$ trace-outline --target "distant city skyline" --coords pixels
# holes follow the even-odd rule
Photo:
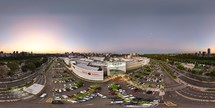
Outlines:
[[[205,51],[209,48],[211,49],[211,53],[215,53],[215,6],[215,1],[209,0],[161,0],[109,0],[105,1],[99,0],[39,0],[21,0],[12,2],[7,0],[2,0],[0,3],[0,51],[8,52],[19,51],[25,51],[37,53],[49,53],[78,52],[96,52],[100,53],[104,52],[117,53],[130,53],[134,52],[139,53],[194,53],[200,51]]]

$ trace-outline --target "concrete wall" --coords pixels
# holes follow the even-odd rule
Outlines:
[[[97,71],[84,69],[73,64],[72,63],[71,67],[74,73],[79,76],[86,79],[91,80],[100,81],[98,80],[103,80],[104,78],[104,71],[103,70],[101,71]]]

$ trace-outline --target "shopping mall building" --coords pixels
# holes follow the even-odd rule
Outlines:
[[[150,59],[145,57],[138,57],[130,59],[120,58],[114,58],[105,62],[104,57],[97,57],[81,58],[77,58],[79,57],[73,58],[63,57],[64,62],[68,65],[69,69],[70,69],[77,75],[82,78],[89,80],[100,81],[104,80],[104,76],[108,76],[120,74],[123,74],[129,71],[136,69],[148,64],[150,61]]]

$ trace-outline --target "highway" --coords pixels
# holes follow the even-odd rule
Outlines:
[[[177,91],[183,95],[193,98],[197,99],[208,100],[215,100],[215,93],[213,92],[205,92],[199,91],[195,89],[188,87],[178,90]]]
[[[182,96],[179,95],[175,92],[178,92],[184,95],[184,96],[193,98],[200,99],[214,100],[215,98],[215,93],[208,92],[204,92],[191,88],[186,85],[182,84],[180,84],[177,82],[164,71],[163,71],[165,83],[165,90],[164,101],[170,101],[178,105],[178,107],[187,108],[193,107],[198,108],[203,108],[201,107],[207,105],[208,108],[213,108],[213,107],[215,104],[215,103],[210,102],[206,102],[198,101],[191,100]],[[176,76],[176,70],[171,68],[171,67],[166,66],[166,64],[162,62],[159,63],[163,63],[163,65],[170,69],[170,71],[174,73]],[[165,107],[166,106],[161,106],[161,108]],[[182,77],[182,75],[179,76]],[[186,76],[185,78],[187,79]]]
[[[28,82],[32,81],[38,74],[38,72],[36,72],[26,78],[21,80],[19,80],[15,82],[5,83],[1,83],[0,85],[0,89],[10,88],[13,87],[26,84]]]
[[[200,76],[202,77],[198,76],[198,77],[195,75],[191,75],[193,74],[183,71],[182,71],[178,69],[176,69],[176,67],[163,63],[165,67],[166,67],[171,71],[169,72],[173,72],[178,78],[187,83],[195,86],[207,88],[215,88],[215,83],[211,82],[202,81],[198,80],[201,78],[202,79],[207,77]]]
[[[192,85],[200,87],[211,88],[215,88],[215,83],[207,83],[194,80],[191,79],[184,76],[179,76],[181,77],[177,77],[179,78],[185,82]]]
[[[204,81],[210,83],[210,82],[214,82],[215,84],[215,78],[210,77],[206,76],[196,75],[186,71],[178,69],[177,67],[167,64],[166,63],[167,67],[168,67],[174,70],[175,71],[179,72],[179,73],[184,75],[190,78],[192,78],[199,81]]]

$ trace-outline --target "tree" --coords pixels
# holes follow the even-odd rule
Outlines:
[[[11,69],[12,72],[14,72],[18,70],[19,70],[19,64],[15,62],[9,62],[7,66]]]
[[[27,65],[22,66],[21,68],[23,72],[27,72],[28,70],[26,66]]]
[[[32,62],[30,61],[26,61],[25,65],[23,66],[21,67],[23,68],[21,68],[23,72],[27,72],[28,70],[33,71],[36,69],[36,65]]]
[[[28,70],[34,71],[36,69],[36,65],[33,63],[31,62],[29,62],[25,64]]]
[[[8,72],[8,69],[6,65],[2,65],[4,66],[0,66],[0,77],[4,77],[7,76]]]
[[[4,65],[6,64],[2,61],[0,61],[0,65]]]

